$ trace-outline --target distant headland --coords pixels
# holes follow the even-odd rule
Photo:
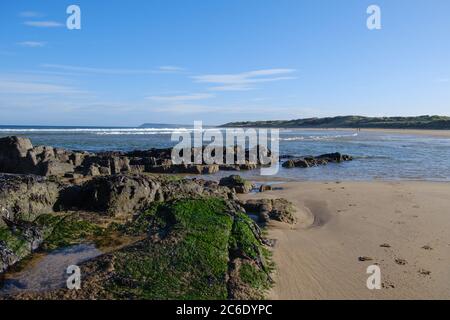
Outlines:
[[[417,129],[440,130],[450,130],[450,117],[432,115],[434,116],[424,115],[425,116],[405,117],[375,117],[353,116],[342,116],[319,118],[309,118],[290,120],[249,121],[243,122],[232,122],[221,125],[220,127],[238,127],[291,128],[362,128],[385,129]]]

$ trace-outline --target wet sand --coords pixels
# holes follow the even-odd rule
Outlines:
[[[270,294],[271,299],[450,299],[450,183],[415,182],[290,182],[276,185],[277,190],[264,193],[248,194],[242,198],[285,198],[293,202],[297,209],[298,223],[294,226],[273,222],[269,226],[269,238],[277,239],[273,255],[278,268],[274,276],[275,285]],[[367,277],[366,268],[374,263],[380,266],[383,286],[382,290],[369,290],[366,286]]]

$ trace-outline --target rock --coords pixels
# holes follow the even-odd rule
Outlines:
[[[240,170],[254,170],[258,168],[258,164],[254,163],[247,163],[243,164],[237,165],[238,166]]]
[[[13,221],[3,217],[4,224],[12,231],[12,233],[17,235],[28,243],[29,251],[31,252],[37,249],[43,241],[43,234],[42,229],[31,222],[20,220]]]
[[[271,219],[292,224],[296,223],[295,215],[295,211],[294,207],[291,202],[285,199],[272,199],[272,209],[269,215]]]
[[[219,166],[217,165],[204,165],[202,169],[202,174],[213,174],[218,172],[219,170]]]
[[[86,154],[79,152],[73,152],[69,157],[70,160],[75,167],[81,166],[86,156]]]
[[[221,164],[223,165],[219,165],[219,170],[224,171],[238,171],[240,170],[239,166],[226,164]]]
[[[111,173],[111,169],[108,167],[106,167],[102,166],[98,168],[98,171],[100,175],[110,175]]]
[[[295,163],[294,160],[289,160],[285,161],[282,165],[283,167],[288,168],[293,168],[295,167]]]
[[[0,273],[4,272],[8,268],[16,263],[31,253],[39,247],[44,240],[44,230],[36,225],[30,222],[19,220],[13,221],[3,217],[4,226],[0,226]]]
[[[20,260],[20,257],[14,253],[12,249],[8,247],[5,241],[0,240],[0,274],[7,270],[8,268],[9,267],[16,263]]]
[[[98,165],[95,164],[91,164],[87,170],[83,173],[87,176],[95,177],[100,175],[100,171]]]
[[[249,200],[243,205],[247,213],[256,213],[259,217],[259,221],[266,224],[270,220],[275,220],[291,224],[293,224],[296,222],[295,213],[295,209],[293,205],[288,201],[284,199],[260,199],[256,200]]]
[[[343,155],[340,153],[336,153],[338,152],[334,153],[324,154],[317,157],[319,159],[326,160],[330,162],[335,162],[339,163],[340,162],[353,160],[351,159],[353,158],[347,155]]]
[[[74,195],[80,197],[79,199],[72,199],[72,202],[87,210],[96,211],[112,216],[122,216],[131,215],[148,207],[154,201],[162,200],[160,183],[156,180],[146,176],[138,175],[124,176],[126,175],[116,175],[112,176],[99,176],[85,183],[78,194],[74,193]]]
[[[130,161],[128,157],[112,157],[111,162],[111,173],[113,174],[117,174],[127,172],[131,171],[130,170]]]
[[[0,138],[0,172],[7,173],[37,173],[37,162],[34,153],[31,152],[33,147],[30,140],[26,138],[14,136],[12,137],[8,137]]]
[[[39,214],[54,212],[53,207],[57,200],[59,195],[59,185],[44,178],[37,176],[31,176],[0,174],[0,216],[14,221],[19,219],[27,221],[33,221]],[[3,223],[0,218],[0,225]]]
[[[80,179],[84,176],[82,174],[78,173],[67,173],[63,176],[66,178],[73,179]]]
[[[46,146],[39,146],[33,147],[29,139],[17,137],[0,138],[0,172],[43,175],[48,176],[65,176],[75,172],[90,176],[130,173],[140,173],[144,172],[161,173],[213,174],[221,170],[254,170],[262,165],[258,162],[250,162],[250,151],[236,148],[226,148],[227,152],[233,152],[235,160],[238,150],[245,156],[245,163],[239,164],[223,164],[219,165],[202,163],[198,164],[188,164],[174,165],[171,159],[172,148],[163,149],[137,150],[129,152],[101,152],[94,154],[86,152],[74,151]],[[199,150],[192,148],[191,154]],[[227,154],[224,154],[224,162]],[[260,149],[258,145],[256,150]],[[268,154],[271,154],[269,149]]]
[[[67,173],[73,173],[74,171],[74,167],[71,163],[61,162],[53,160],[50,160],[43,163],[42,164],[42,175],[47,176],[63,176]]]
[[[130,172],[133,173],[143,173],[145,170],[145,165],[130,165]],[[107,174],[111,174],[109,173],[104,173]]]
[[[272,186],[270,185],[262,184],[259,189],[259,192],[271,191],[272,190]]]
[[[354,159],[351,156],[338,153],[332,153],[320,155],[316,157],[312,156],[307,156],[296,158],[290,158],[281,165],[285,168],[292,168],[296,167],[305,168],[317,166],[322,165],[326,165],[329,163],[339,163],[345,161],[350,161]]]
[[[230,175],[232,176],[225,177],[220,180],[219,185],[220,186],[225,186],[233,190],[237,193],[247,193],[251,191],[253,187],[253,184],[248,181],[247,181],[238,175]]]

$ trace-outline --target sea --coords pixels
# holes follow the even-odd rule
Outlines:
[[[280,129],[279,138],[280,154],[296,156],[313,155],[335,152],[345,153],[354,156],[354,161],[305,169],[301,168],[287,169],[281,168],[274,178],[280,179],[304,181],[377,180],[393,180],[450,181],[450,137],[408,133],[392,133],[379,131],[347,130]],[[108,127],[0,126],[0,137],[15,135],[29,137],[34,145],[47,145],[75,150],[85,150],[94,152],[115,150],[120,151],[140,150],[154,148],[172,147],[177,143],[171,140],[172,133],[193,132],[193,127],[178,125],[164,125],[156,124],[145,127]],[[257,178],[259,170],[238,173],[248,178]]]

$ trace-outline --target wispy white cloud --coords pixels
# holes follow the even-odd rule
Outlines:
[[[54,21],[25,21],[24,23],[25,25],[33,27],[48,28],[62,27],[65,25],[61,23]]]
[[[262,70],[258,70],[234,74],[212,74],[196,76],[191,77],[198,83],[203,83],[214,84],[215,86],[211,87],[210,90],[219,91],[242,91],[255,89],[255,84],[259,83],[270,82],[295,79],[296,77],[288,75],[295,72],[295,69],[264,69]]]
[[[119,75],[140,75],[157,74],[164,73],[170,71],[164,71],[160,69],[127,69],[105,68],[101,68],[78,66],[67,65],[53,64],[42,64],[41,67],[63,71],[67,71],[84,73],[93,74]]]
[[[44,15],[40,13],[35,11],[23,11],[19,13],[19,16],[21,17],[28,18],[32,18],[41,17]]]
[[[71,87],[53,84],[48,83],[32,82],[12,81],[0,80],[0,93],[15,94],[62,94],[77,93],[81,93],[81,91]]]
[[[17,43],[17,44],[24,47],[29,47],[33,48],[40,47],[44,47],[46,44],[46,42],[36,41],[25,41]]]
[[[213,94],[201,93],[196,93],[192,94],[181,95],[165,96],[150,96],[146,98],[153,101],[162,102],[177,102],[188,101],[203,100],[211,98],[215,97],[214,96]]]
[[[160,66],[158,69],[163,72],[180,72],[185,70],[184,68],[176,66],[166,65],[168,66]]]

